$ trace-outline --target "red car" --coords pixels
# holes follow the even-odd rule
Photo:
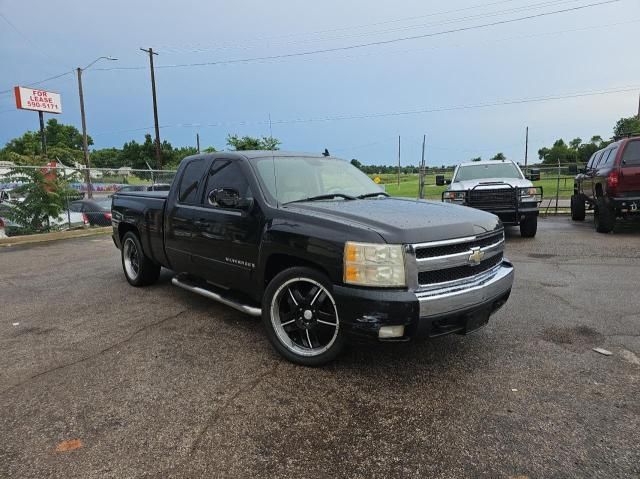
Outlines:
[[[587,209],[593,209],[595,227],[598,232],[607,233],[613,230],[617,219],[640,213],[640,136],[619,140],[594,153],[587,164],[585,170],[576,176],[574,184],[574,193],[571,199],[571,216],[574,221],[581,221],[585,219],[585,213]]]

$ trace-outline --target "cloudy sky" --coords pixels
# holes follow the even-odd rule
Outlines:
[[[62,2],[0,0],[0,144],[38,125],[37,113],[16,110],[11,88],[15,85],[27,86],[56,75],[68,73],[38,86],[62,93],[63,111],[58,120],[81,127],[75,68],[85,66],[101,55],[118,57],[117,61],[101,61],[83,74],[88,127],[97,147],[119,146],[131,139],[142,140],[153,124],[148,59],[139,47],[152,47],[160,54],[155,58],[161,137],[176,145],[194,145],[197,131],[203,144],[224,148],[226,134],[268,136],[271,116],[273,135],[282,140],[283,149],[318,152],[327,147],[334,155],[376,164],[397,162],[397,137],[402,136],[402,163],[417,164],[423,133],[427,134],[427,161],[432,164],[451,164],[477,156],[488,158],[500,150],[513,160],[523,159],[525,126],[530,127],[530,153],[558,138],[609,136],[616,119],[637,113],[639,88],[638,33],[640,26],[640,1],[566,0],[501,0],[395,1],[325,0],[321,2],[237,0],[231,3],[183,0],[179,2],[66,0]],[[570,97],[548,101],[527,101],[551,97]],[[581,94],[608,91],[614,93],[585,96]]]

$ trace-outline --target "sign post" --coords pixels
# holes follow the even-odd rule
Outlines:
[[[44,120],[44,112],[56,114],[62,113],[61,95],[58,93],[24,87],[16,86],[14,90],[16,105],[18,109],[37,111],[39,115],[40,132],[42,147],[42,152],[45,157],[47,156],[46,138]]]

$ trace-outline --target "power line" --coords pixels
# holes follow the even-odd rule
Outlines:
[[[45,79],[34,82],[23,83],[29,86],[32,86],[37,85],[50,81],[63,77],[67,75],[70,75],[74,73],[73,71],[68,71]],[[9,88],[11,89],[7,89],[0,91],[0,95],[3,94],[11,93],[13,90],[13,88]]]
[[[456,105],[432,108],[386,112],[329,116],[324,117],[272,120],[272,124],[293,124],[370,119],[399,116],[403,116],[464,110],[470,110],[502,106],[552,101],[602,95],[632,92],[638,91],[640,85],[613,88],[570,93],[559,95],[552,95],[487,102],[463,105]],[[255,121],[244,120],[240,121],[219,122],[206,124],[200,123],[183,123],[160,125],[160,129],[173,128],[193,128],[262,125],[269,123],[263,120]],[[131,129],[105,131],[94,133],[94,135],[113,133],[125,133],[151,130],[155,127],[146,127]]]
[[[4,14],[0,12],[0,17],[2,17],[7,24],[21,37],[43,58],[48,61],[52,60],[43,53],[43,49],[29,38],[29,37],[16,27]]]
[[[347,34],[336,37],[322,37],[310,39],[275,43],[279,45],[284,45],[310,43],[357,37],[385,34],[422,28],[428,28],[463,22],[478,19],[503,15],[569,3],[575,3],[582,0],[548,0],[538,3],[509,9],[483,13],[457,18],[445,20],[433,23],[403,26],[390,29],[366,32],[360,32]],[[171,53],[201,53],[239,47],[238,43],[234,42],[233,46],[219,46],[211,48],[182,49],[173,47],[167,47]],[[241,44],[240,48],[248,49],[263,45],[266,40],[259,40],[260,43],[249,43]],[[271,42],[269,46],[274,46]]]
[[[327,33],[332,33],[341,31],[365,28],[382,25],[407,21],[452,13],[471,10],[476,8],[487,7],[507,3],[511,3],[518,0],[502,0],[489,3],[483,3],[461,8],[414,16],[405,17],[401,18],[365,24],[346,26],[331,29],[319,30],[310,32],[290,33],[282,35],[255,38],[247,41],[265,41],[282,38],[287,38],[305,35],[317,35]],[[164,47],[169,49],[172,47]]]
[[[542,36],[553,35],[594,30],[626,25],[640,22],[640,18],[623,22],[619,22],[607,24],[601,24],[571,29],[567,29],[523,35],[505,37],[481,42],[484,43],[492,43],[512,40],[534,38]],[[58,75],[34,82],[22,82],[22,84],[33,86],[57,79],[73,73],[73,71],[69,71]],[[90,71],[113,71],[120,70],[124,71],[131,70],[146,70],[146,67],[141,66],[139,67],[96,68]],[[427,48],[396,50],[390,53],[397,54],[407,53],[445,47],[430,47]],[[13,88],[0,90],[0,95],[5,95],[13,92]],[[338,57],[340,58],[354,58],[354,55]],[[464,46],[464,44],[456,44],[451,47],[457,47]],[[263,60],[266,62],[270,60]]]
[[[390,44],[406,41],[433,37],[490,27],[558,14],[570,12],[602,5],[620,2],[622,0],[607,0],[599,2],[558,10],[498,21],[472,26],[463,27],[442,31],[410,36],[344,46],[313,50],[309,51],[249,58],[217,61],[162,65],[157,65],[157,69],[194,67],[241,63],[297,57],[309,56],[318,54],[357,49]],[[115,68],[95,69],[103,71],[126,70],[137,70],[145,67],[113,67]]]

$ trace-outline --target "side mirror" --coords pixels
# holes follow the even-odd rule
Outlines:
[[[526,175],[526,178],[531,181],[539,181],[541,177],[540,174],[540,170],[538,169],[531,169],[528,175]]]
[[[586,168],[582,167],[584,168],[579,168],[578,171],[579,174],[585,174],[586,172]]]
[[[443,186],[447,183],[445,183],[444,175],[436,175],[436,185],[439,186]]]
[[[208,197],[208,201],[210,205],[225,208],[248,210],[253,205],[253,199],[241,198],[241,197],[238,191],[232,188],[221,188],[210,191]]]

